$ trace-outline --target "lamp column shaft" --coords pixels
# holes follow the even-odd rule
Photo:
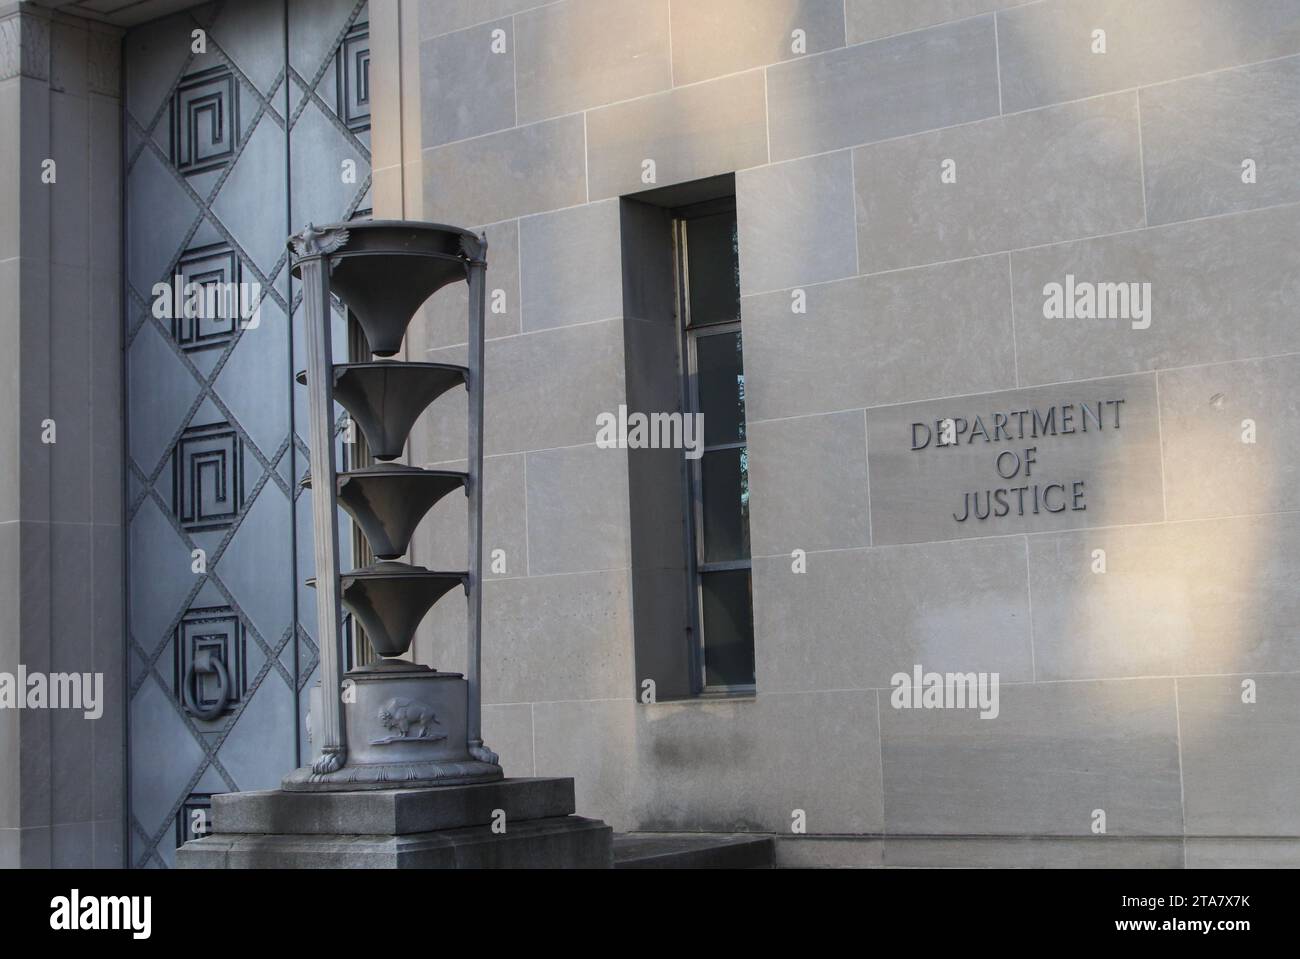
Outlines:
[[[338,528],[336,497],[336,476],[333,384],[334,380],[329,299],[328,263],[323,257],[302,260],[303,302],[307,344],[307,370],[311,437],[310,460],[314,528],[316,591],[320,661],[321,715],[315,725],[323,753],[314,766],[316,773],[331,773],[343,767],[348,749],[341,715],[340,676],[342,658]]]
[[[468,267],[468,390],[469,412],[468,435],[468,519],[469,563],[467,678],[468,682],[467,735],[469,748],[474,749],[483,745],[481,725],[481,655],[483,541],[483,522],[482,479],[484,448],[484,330],[486,264],[481,260],[470,260]]]

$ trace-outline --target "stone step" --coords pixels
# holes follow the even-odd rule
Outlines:
[[[582,868],[609,869],[612,863],[609,825],[574,815],[513,823],[504,834],[494,833],[488,825],[401,835],[331,835],[308,833],[266,835],[233,833],[215,834],[188,842],[177,851],[177,865],[181,868],[240,869],[291,868],[326,869],[362,868],[377,869],[537,869]]]
[[[344,792],[264,790],[213,796],[213,833],[220,834],[404,835],[490,824],[502,813],[507,824],[572,815],[575,811],[573,778],[509,778],[490,783],[435,788],[362,790]]]
[[[775,849],[772,837],[752,834],[664,833],[628,833],[613,835],[614,867],[620,869],[647,868],[678,869],[721,868],[773,868]]]

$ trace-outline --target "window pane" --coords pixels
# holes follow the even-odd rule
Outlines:
[[[702,460],[703,553],[705,563],[748,559],[750,555],[748,519],[748,502],[747,447],[705,453]]]
[[[735,333],[700,336],[695,338],[699,402],[699,411],[704,417],[704,443],[708,446],[745,441],[744,398],[744,379],[741,334]]]
[[[702,612],[704,639],[705,680],[706,686],[751,685],[755,682],[750,571],[742,569],[701,574]]]
[[[690,319],[692,326],[735,321],[740,318],[740,293],[736,219],[734,211],[689,219],[686,224]]]

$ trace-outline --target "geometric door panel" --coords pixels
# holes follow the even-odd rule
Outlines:
[[[367,23],[360,21],[352,26],[339,45],[336,67],[337,91],[336,110],[344,124],[354,132],[370,129],[369,32]]]
[[[246,635],[238,616],[230,606],[218,607],[193,607],[185,614],[177,628],[175,647],[174,691],[178,699],[187,696],[205,713],[211,711],[221,715],[233,712],[247,693]],[[224,680],[213,669],[199,669],[205,658],[219,660],[224,670]]]
[[[309,218],[320,224],[368,214],[370,181],[369,41],[366,4],[357,0],[229,0],[188,10],[130,29],[123,40],[126,242],[127,445],[130,601],[128,615],[131,715],[128,740],[130,864],[147,869],[171,866],[176,845],[204,830],[214,793],[269,788],[309,753],[301,721],[318,659],[311,593],[300,585],[311,574],[310,493],[298,487],[310,452],[299,428],[305,403],[291,380],[303,349],[293,333],[302,292],[290,275],[283,241]],[[206,49],[196,54],[191,46],[195,29],[205,30]],[[153,286],[167,284],[169,304],[154,303]],[[344,159],[356,169],[353,181],[339,182]]]
[[[228,423],[186,427],[175,445],[174,466],[173,502],[176,515],[184,529],[205,531],[227,527],[233,524],[240,514],[243,496],[242,481],[243,450],[238,431]]]
[[[229,243],[217,243],[187,250],[178,261],[177,273],[182,292],[181,309],[172,309],[172,336],[184,351],[225,347],[234,337],[240,322],[240,263],[234,249]],[[193,285],[205,291],[187,300],[185,291]]]
[[[238,138],[238,97],[235,77],[231,70],[223,65],[189,75],[180,83],[171,99],[171,141],[173,162],[178,172],[185,174],[199,173],[222,166],[234,156]]]

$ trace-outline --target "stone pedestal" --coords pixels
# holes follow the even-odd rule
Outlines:
[[[179,848],[176,862],[183,868],[612,868],[612,829],[600,821],[576,816],[572,778],[523,778],[473,785],[418,789],[396,789],[343,792],[294,792],[275,790],[225,794],[212,797],[213,833]]]

